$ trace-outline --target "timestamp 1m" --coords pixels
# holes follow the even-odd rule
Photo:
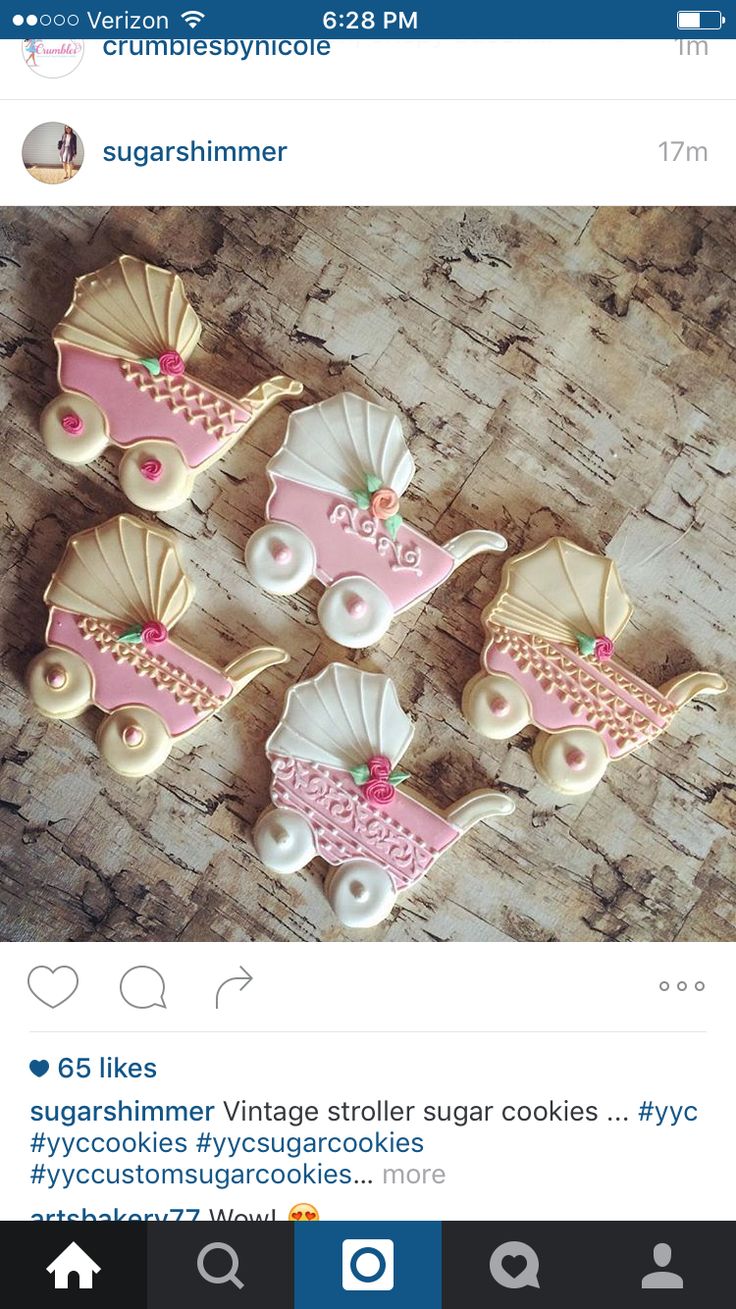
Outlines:
[[[342,12],[328,11],[323,14],[323,27],[328,30],[359,30],[368,31],[378,28],[386,29],[395,28],[400,31],[418,31],[418,11],[409,12],[397,11],[348,11]]]

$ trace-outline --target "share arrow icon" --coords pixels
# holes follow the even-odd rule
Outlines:
[[[217,989],[215,1005],[216,1009],[220,1009],[220,999],[226,988],[231,988],[227,995],[232,996],[237,989],[241,994],[253,979],[251,974],[241,964],[240,973],[223,981]]]

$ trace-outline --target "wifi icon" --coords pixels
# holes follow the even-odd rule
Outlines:
[[[179,16],[192,28],[196,28],[204,18],[205,14],[203,12],[196,10],[187,10]]]

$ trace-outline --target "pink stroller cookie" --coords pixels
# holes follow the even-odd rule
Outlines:
[[[380,641],[394,616],[426,597],[464,561],[481,552],[506,550],[505,537],[487,530],[468,531],[439,546],[403,521],[398,504],[415,471],[397,416],[386,409],[347,392],[291,414],[283,444],[267,466],[272,489],[266,511],[267,525],[255,531],[246,548],[246,563],[253,580],[274,594],[295,594],[314,576],[326,587],[318,605],[318,617],[327,636],[345,647],[362,648]]]
[[[238,400],[199,381],[186,372],[187,362],[198,342],[202,325],[186,296],[179,276],[124,254],[103,269],[77,279],[71,307],[54,331],[61,394],[47,405],[41,417],[41,432],[48,451],[64,462],[78,466],[92,461],[111,443],[123,449],[118,476],[123,493],[136,506],[155,511],[174,508],[189,499],[197,474],[222,457],[262,414],[283,397],[301,395],[302,384],[281,376],[272,377]]]
[[[666,729],[679,708],[697,694],[718,694],[728,689],[720,674],[696,672],[675,677],[657,690],[630,671],[614,653],[614,645],[633,612],[614,562],[557,536],[541,546],[505,563],[500,591],[482,614],[487,636],[482,656],[482,670],[464,687],[463,710],[468,722],[492,740],[508,740],[531,722],[541,729],[532,754],[536,769],[549,785],[569,795],[593,790],[611,761],[639,749]]]
[[[70,538],[63,557],[46,590],[45,600],[50,609],[46,636],[47,648],[32,661],[28,673],[29,690],[35,706],[49,718],[73,719],[93,703],[106,713],[97,734],[98,749],[109,765],[122,776],[139,777],[153,772],[166,760],[173,746],[225,705],[265,668],[289,660],[283,649],[262,647],[246,652],[220,671],[172,640],[171,631],[193,600],[193,589],[183,569],[172,535],[130,516],[121,515]]]
[[[387,677],[333,662],[317,676],[289,689],[282,717],[266,748],[272,771],[271,797],[274,804],[259,817],[253,835],[256,851],[268,870],[285,876],[303,869],[317,854],[334,867],[325,880],[325,892],[338,919],[349,928],[370,928],[389,916],[398,893],[414,885],[457,840],[478,821],[514,812],[514,801],[496,790],[475,791],[441,812],[402,786],[410,775],[399,766],[413,735],[413,724],[400,707],[393,682]]]

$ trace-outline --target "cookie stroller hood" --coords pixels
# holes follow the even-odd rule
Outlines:
[[[632,615],[633,607],[623,587],[616,563],[604,555],[595,554],[561,537],[554,537],[536,549],[508,561],[504,564],[502,585],[497,597],[484,609],[483,622],[500,624],[511,630],[580,648],[588,642],[604,639],[613,645]]]
[[[410,745],[414,730],[413,722],[401,708],[393,682],[383,674],[363,672],[341,664],[331,664],[315,678],[291,687],[287,693],[286,704],[279,724],[266,743],[269,758],[280,755],[352,773],[377,756],[386,757],[395,768]]]
[[[53,333],[54,344],[69,344],[131,362],[158,360],[168,352],[176,352],[185,363],[194,351],[201,335],[202,325],[186,295],[181,277],[173,272],[148,264],[131,255],[121,255],[103,268],[77,278],[71,305]]]
[[[67,544],[63,557],[46,590],[44,598],[47,604],[74,613],[118,623],[131,628],[153,622],[160,624],[169,632],[191,604],[194,593],[173,540],[164,529],[150,526],[132,516],[118,515],[99,526],[72,537]]]

